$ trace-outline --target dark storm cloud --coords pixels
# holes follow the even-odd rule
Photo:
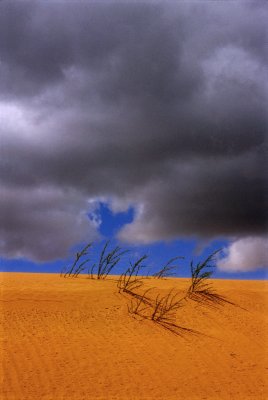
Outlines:
[[[115,211],[134,205],[137,211],[135,221],[122,230],[120,238],[135,242],[147,242],[184,236],[204,237],[261,235],[265,230],[265,150],[266,120],[265,25],[267,10],[264,3],[235,2],[227,6],[225,2],[161,3],[109,3],[1,2],[0,7],[0,80],[1,144],[1,180],[4,194],[1,198],[3,214],[1,248],[2,254],[10,257],[20,255],[42,260],[64,255],[68,247],[75,242],[95,235],[95,227],[89,225],[86,215],[98,199],[107,200]]]
[[[86,237],[97,238],[98,235],[91,230],[87,220],[86,208],[89,212],[92,207],[80,196],[69,191],[48,187],[32,189],[29,193],[27,189],[20,187],[7,189],[2,186],[0,201],[1,208],[0,225],[1,240],[0,243],[0,252],[8,257],[25,258],[36,260],[49,260],[59,258],[64,254],[68,254],[68,250],[72,247],[77,240],[83,241]]]

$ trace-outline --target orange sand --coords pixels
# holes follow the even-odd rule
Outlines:
[[[1,399],[43,399],[50,400],[115,399],[139,400],[146,399],[188,399],[192,400],[217,399],[268,399],[268,389],[265,385],[265,363],[267,359],[267,283],[260,281],[214,281],[215,289],[246,310],[228,305],[217,309],[205,308],[191,302],[178,311],[177,324],[200,331],[199,336],[186,333],[183,337],[177,336],[148,320],[138,321],[127,314],[127,298],[117,293],[115,280],[97,281],[80,277],[76,279],[65,279],[53,274],[35,274],[1,273],[0,280],[2,289],[1,298]],[[187,286],[187,280],[178,279],[160,280],[147,279],[146,286],[156,286],[159,292],[175,287],[182,292]]]

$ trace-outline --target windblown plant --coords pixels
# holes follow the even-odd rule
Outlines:
[[[189,288],[187,293],[187,297],[194,301],[211,305],[227,303],[233,304],[224,297],[215,292],[211,283],[208,283],[208,279],[212,277],[214,266],[215,268],[214,262],[216,254],[221,250],[217,250],[210,255],[202,262],[200,262],[195,265],[191,261],[191,284]]]
[[[179,309],[184,305],[185,300],[185,296],[181,298],[178,292],[175,292],[173,288],[167,294],[163,295],[158,294],[154,300],[148,298],[147,294],[153,288],[149,288],[142,294],[135,297],[135,292],[133,298],[128,306],[128,311],[131,315],[140,317],[142,319],[146,319],[158,324],[164,328],[168,330],[177,335],[181,335],[186,332],[191,333],[197,334],[198,332],[188,328],[178,325],[176,321],[176,314]]]
[[[104,246],[101,252],[98,263],[94,263],[94,264],[88,267],[89,276],[93,279],[95,272],[97,279],[104,279],[110,274],[113,269],[119,262],[124,254],[128,252],[128,250],[123,250],[118,246],[114,247],[112,250],[108,251],[109,241],[107,241]],[[77,277],[81,272],[85,270],[87,265],[91,260],[90,258],[83,259],[89,252],[88,250],[92,247],[93,243],[89,243],[79,252],[76,253],[76,256],[74,261],[70,268],[66,270],[61,272],[61,276],[68,277]]]
[[[160,322],[164,323],[165,321],[169,321],[174,319],[176,310],[182,307],[184,298],[182,298],[178,299],[178,293],[174,292],[174,289],[171,289],[169,293],[166,295],[160,296],[162,295],[158,294],[154,302],[153,312],[151,316],[152,321]]]
[[[151,320],[157,323],[166,329],[177,335],[181,335],[185,332],[197,334],[198,332],[193,330],[189,328],[183,327],[177,324],[176,319],[176,313],[180,308],[184,306],[185,297],[179,297],[179,293],[174,291],[174,289],[171,289],[168,294],[162,296],[158,294],[154,302],[153,307],[153,311],[151,315]]]
[[[97,268],[96,273],[97,279],[105,279],[107,276],[119,262],[120,261],[122,256],[128,252],[128,250],[123,250],[118,246],[117,246],[110,251],[108,251],[109,241],[107,241],[104,246],[101,252],[98,264],[94,264],[91,268],[90,273],[91,278],[93,278],[93,273],[94,275],[95,268]]]
[[[175,272],[173,272],[177,267],[176,265],[172,265],[174,261],[179,260],[177,259],[182,259],[185,257],[174,257],[169,260],[162,269],[154,274],[153,273],[153,277],[159,279],[176,275]]]
[[[117,286],[119,290],[119,292],[133,293],[133,291],[139,288],[143,285],[142,278],[138,275],[141,269],[145,267],[142,263],[149,256],[145,255],[144,255],[134,263],[133,264],[130,260],[130,267],[123,273],[121,275],[118,281]]]
[[[143,294],[139,294],[132,292],[131,293],[132,298],[130,304],[127,305],[129,314],[132,314],[137,315],[143,318],[147,318],[145,313],[144,315],[144,312],[148,309],[151,304],[151,300],[148,298],[147,293],[152,290],[152,288],[148,288],[150,289],[145,290]]]
[[[129,314],[135,316],[148,320],[158,324],[176,334],[180,335],[184,332],[199,333],[190,329],[178,325],[176,321],[176,315],[178,310],[185,305],[188,299],[195,301],[202,304],[211,306],[220,305],[224,303],[234,304],[221,295],[216,292],[209,280],[213,274],[215,257],[219,250],[217,250],[210,255],[202,262],[196,264],[192,261],[190,265],[191,277],[190,285],[183,296],[172,288],[167,294],[157,294],[155,298],[149,297],[148,294],[154,288],[148,288],[143,292],[139,290],[144,285],[141,270],[145,267],[144,262],[148,255],[144,255],[134,262],[130,261],[130,265],[125,272],[121,274],[117,282],[118,292],[127,294],[130,301],[127,305]],[[109,250],[109,240],[104,245],[99,256],[98,261],[88,268],[89,278],[105,279],[118,264],[122,258],[128,251],[117,246]],[[76,253],[76,256],[72,266],[60,275],[66,277],[77,277],[86,267],[90,260],[87,256],[93,244],[89,242],[81,251]],[[154,278],[160,279],[174,275],[174,270],[177,266],[172,263],[184,257],[174,257],[169,260],[162,269],[153,275]]]
[[[71,267],[64,273],[64,277],[68,277],[67,276],[71,277],[76,277],[85,269],[85,265],[90,261],[90,258],[87,259],[82,261],[81,260],[82,257],[87,255],[88,253],[88,251],[92,245],[92,243],[89,243],[83,248],[81,252],[77,252],[76,255],[76,257]],[[81,261],[80,263],[78,262]],[[61,276],[63,273],[62,271],[62,273]]]

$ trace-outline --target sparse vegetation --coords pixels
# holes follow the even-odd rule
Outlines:
[[[114,247],[108,252],[109,242],[108,240],[104,245],[100,255],[98,263],[94,263],[93,265],[87,265],[91,260],[91,258],[82,259],[89,253],[89,249],[92,247],[93,243],[87,244],[81,251],[76,253],[75,259],[71,267],[61,271],[61,276],[68,277],[76,277],[88,267],[88,272],[89,276],[93,279],[95,273],[97,279],[104,279],[110,274],[113,269],[119,262],[124,254],[128,252],[128,250],[123,250],[118,246]]]
[[[150,320],[177,335],[181,335],[186,332],[191,333],[197,334],[198,332],[188,328],[178,325],[176,319],[176,314],[179,309],[185,305],[185,297],[179,297],[179,293],[172,289],[166,294],[162,295],[158,294],[155,299],[151,299],[147,297],[148,292],[152,290],[152,288],[148,288],[143,294],[136,296],[135,292],[131,301],[128,305],[128,311],[131,315],[145,319]]]
[[[158,294],[153,304],[153,311],[151,315],[151,320],[157,323],[166,329],[170,331],[175,334],[180,335],[184,332],[193,333],[197,334],[198,332],[188,328],[178,325],[176,321],[176,313],[179,309],[185,305],[185,297],[180,297],[179,293],[172,288],[167,295],[162,295]]]
[[[134,290],[136,290],[142,286],[143,285],[142,278],[138,275],[141,269],[146,267],[142,264],[144,260],[148,258],[148,256],[144,255],[134,263],[133,264],[130,260],[130,267],[123,273],[121,275],[118,281],[117,286],[119,290],[119,294],[122,291],[128,293],[133,294]]]
[[[88,251],[92,245],[92,243],[88,243],[82,250],[81,252],[77,252],[76,255],[76,257],[71,267],[66,271],[62,271],[61,276],[64,272],[64,277],[76,277],[85,269],[85,265],[90,261],[90,258],[83,260],[79,265],[79,261],[81,261],[81,258],[87,255],[88,253]]]
[[[111,251],[108,251],[109,241],[107,241],[104,246],[101,252],[98,264],[94,264],[91,268],[90,275],[92,278],[96,267],[97,269],[96,273],[97,279],[105,279],[111,272],[121,259],[122,256],[128,252],[128,250],[123,250],[118,246],[114,247]]]
[[[161,296],[162,295],[158,294],[154,302],[153,308],[153,312],[150,318],[154,321],[163,323],[167,321],[167,322],[174,319],[176,310],[178,310],[181,306],[182,308],[184,298],[178,298],[178,293],[174,292],[174,289],[171,289],[169,293],[165,295]]]
[[[174,271],[177,267],[176,265],[172,265],[174,262],[175,261],[179,259],[183,259],[185,257],[174,257],[169,260],[162,269],[154,274],[153,273],[153,277],[159,279],[169,277],[176,275]]]
[[[215,267],[214,262],[216,254],[218,254],[220,250],[218,250],[210,254],[203,262],[199,262],[195,266],[192,260],[190,267],[191,269],[191,283],[187,293],[187,297],[194,301],[204,304],[211,305],[221,304],[226,303],[233,304],[224,297],[216,293],[211,283],[208,283],[208,279],[212,277],[213,271]]]
[[[130,265],[120,276],[117,282],[117,286],[119,293],[125,293],[129,299],[127,306],[130,315],[151,321],[158,324],[176,334],[180,335],[184,332],[198,333],[190,329],[178,325],[177,320],[177,311],[187,304],[187,300],[192,300],[201,304],[212,306],[222,305],[225,303],[233,304],[224,297],[216,292],[209,280],[213,274],[215,257],[219,250],[217,250],[210,255],[203,261],[196,264],[192,261],[190,265],[191,279],[189,287],[183,295],[174,289],[165,294],[158,293],[155,297],[149,296],[154,288],[148,288],[142,292],[141,289],[144,284],[141,272],[145,267],[144,262],[149,256],[144,255],[134,262],[130,261]],[[109,250],[110,241],[107,241],[102,248],[98,261],[88,266],[88,273],[90,278],[105,279],[118,264],[122,257],[129,251],[117,246]],[[85,270],[86,266],[90,261],[90,257],[82,258],[88,255],[89,251],[92,247],[92,243],[88,243],[80,252],[76,253],[76,257],[70,268],[60,274],[66,277],[77,277],[81,272]],[[169,260],[162,269],[151,276],[158,279],[174,276],[177,267],[174,262],[184,257],[174,257]]]
[[[143,294],[137,294],[133,292],[130,293],[132,297],[130,302],[127,306],[128,308],[128,312],[133,315],[133,314],[139,316],[143,318],[146,318],[146,314],[143,313],[151,306],[151,302],[150,298],[147,297],[148,292],[152,290],[152,288],[147,288],[149,289],[145,290]]]

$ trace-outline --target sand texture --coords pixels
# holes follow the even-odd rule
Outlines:
[[[30,400],[34,399],[59,400],[105,399],[109,400],[176,399],[205,400],[216,399],[268,399],[268,390],[264,380],[267,375],[267,335],[268,329],[267,298],[267,284],[262,281],[232,281],[214,280],[213,284],[219,293],[241,307],[226,304],[218,308],[204,307],[190,300],[177,313],[177,324],[199,332],[195,334],[185,330],[176,335],[152,321],[136,319],[128,314],[128,297],[118,293],[115,281],[111,278],[105,281],[91,280],[81,276],[76,279],[63,278],[53,274],[35,274],[1,273],[0,277],[1,291],[1,399]],[[146,279],[145,287],[154,286],[159,293],[164,293],[174,287],[183,294],[189,283],[186,279],[170,279],[164,280]]]

